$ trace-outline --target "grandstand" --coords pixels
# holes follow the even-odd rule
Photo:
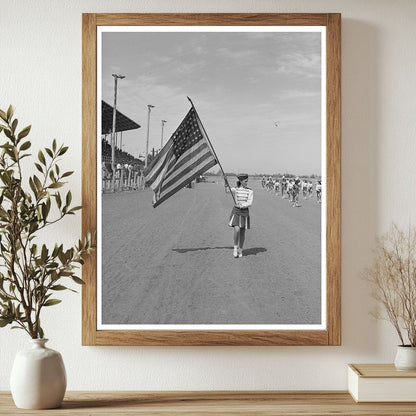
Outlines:
[[[101,134],[104,135],[112,133],[113,113],[113,107],[102,100],[102,130]],[[141,127],[141,126],[123,114],[118,110],[116,110],[116,132],[120,132],[124,131],[137,129]]]
[[[117,146],[115,149],[115,163],[124,165],[126,164],[130,164],[134,166],[143,167],[144,161],[140,160],[129,153],[121,150]],[[102,162],[111,164],[111,146],[106,137],[102,137]]]
[[[102,146],[102,161],[109,169],[111,172],[111,145],[107,139],[107,135],[111,135],[113,118],[113,107],[102,100],[102,122],[101,126]],[[144,162],[130,154],[117,147],[115,149],[115,163],[124,165],[126,164],[133,165],[134,169],[138,170],[143,168]],[[116,133],[140,128],[141,126],[116,109]]]
[[[114,186],[118,190],[129,189],[138,189],[138,181],[142,178],[142,174],[144,167],[144,162],[116,146],[115,149],[115,165],[117,166],[112,186],[111,179],[113,177],[112,162],[112,148],[107,136],[111,137],[113,118],[113,107],[102,100],[101,146],[102,175],[103,183],[103,191],[110,188],[114,191]],[[115,132],[120,134],[124,131],[137,129],[142,127],[116,109],[116,124]],[[114,180],[116,180],[116,184],[114,185]]]

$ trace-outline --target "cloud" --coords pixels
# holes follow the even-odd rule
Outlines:
[[[229,60],[239,60],[243,59],[245,60],[250,59],[256,56],[256,51],[255,51],[248,49],[244,50],[244,49],[237,50],[230,48],[220,47],[222,48],[218,48],[216,52],[218,57],[224,57],[228,59]]]
[[[285,90],[281,90],[280,93],[280,98],[283,100],[294,99],[292,100],[303,99],[301,100],[307,99],[311,99],[320,100],[321,96],[321,92],[316,90],[294,89],[289,89]]]
[[[164,131],[165,139],[172,134],[191,106],[185,96],[191,96],[225,169],[235,169],[240,157],[247,169],[260,171],[266,165],[277,170],[292,166],[296,170],[311,164],[320,164],[312,143],[320,142],[320,47],[319,34],[291,33],[219,33],[141,34],[133,39],[125,37],[108,49],[103,64],[103,98],[112,103],[114,83],[111,74],[115,69],[127,77],[119,82],[118,109],[140,124],[142,128],[129,134],[123,134],[123,144],[135,154],[144,150],[147,130],[148,104],[156,106],[151,110],[150,125],[150,148],[160,146],[161,120],[167,120]],[[309,150],[308,161],[299,158],[296,151],[300,146]],[[274,124],[274,120],[280,120],[278,129]]]
[[[161,64],[165,64],[169,63],[173,61],[173,58],[169,56],[163,55],[156,57],[156,60],[160,62]],[[149,64],[150,66],[150,63]]]

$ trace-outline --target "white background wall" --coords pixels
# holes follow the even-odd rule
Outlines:
[[[375,321],[368,315],[373,306],[368,286],[358,277],[362,268],[369,263],[375,236],[387,229],[392,220],[403,226],[415,221],[416,93],[416,2],[412,0],[228,0],[155,0],[151,1],[129,0],[0,0],[0,109],[13,103],[22,125],[33,124],[31,139],[35,150],[49,144],[53,138],[71,146],[63,165],[76,171],[70,182],[76,202],[80,202],[81,170],[81,13],[86,12],[342,12],[342,347],[81,347],[81,296],[67,293],[61,305],[45,310],[44,322],[50,346],[62,353],[67,368],[69,390],[200,390],[289,389],[347,389],[346,363],[393,362],[397,340],[392,328],[386,323]],[[27,347],[28,339],[24,332],[0,329],[0,390],[8,390],[8,380],[15,352]],[[70,244],[80,235],[80,215],[53,229],[46,237],[49,242],[61,241]]]

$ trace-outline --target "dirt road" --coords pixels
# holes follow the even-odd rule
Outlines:
[[[103,222],[102,299],[103,311],[102,324],[319,324],[321,311],[321,230],[320,206],[315,199],[300,201],[301,207],[293,209],[290,203],[261,188],[259,181],[250,181],[249,185],[254,191],[254,202],[250,211],[252,229],[247,231],[244,258],[235,259],[232,255],[232,229],[226,225],[233,203],[230,194],[225,194],[223,182],[218,177],[216,182],[196,184],[193,189],[184,189],[154,210],[151,205],[152,191],[110,194],[103,195],[102,204]]]

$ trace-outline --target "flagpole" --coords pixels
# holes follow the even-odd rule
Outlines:
[[[189,97],[187,97],[191,104],[193,109],[195,110],[196,115],[198,118],[205,135],[208,144],[221,170],[222,171],[225,182],[229,189],[235,205],[237,205],[235,198],[230,186],[227,178],[220,162],[212,145],[209,138],[207,133],[200,119],[196,109],[192,101]]]

